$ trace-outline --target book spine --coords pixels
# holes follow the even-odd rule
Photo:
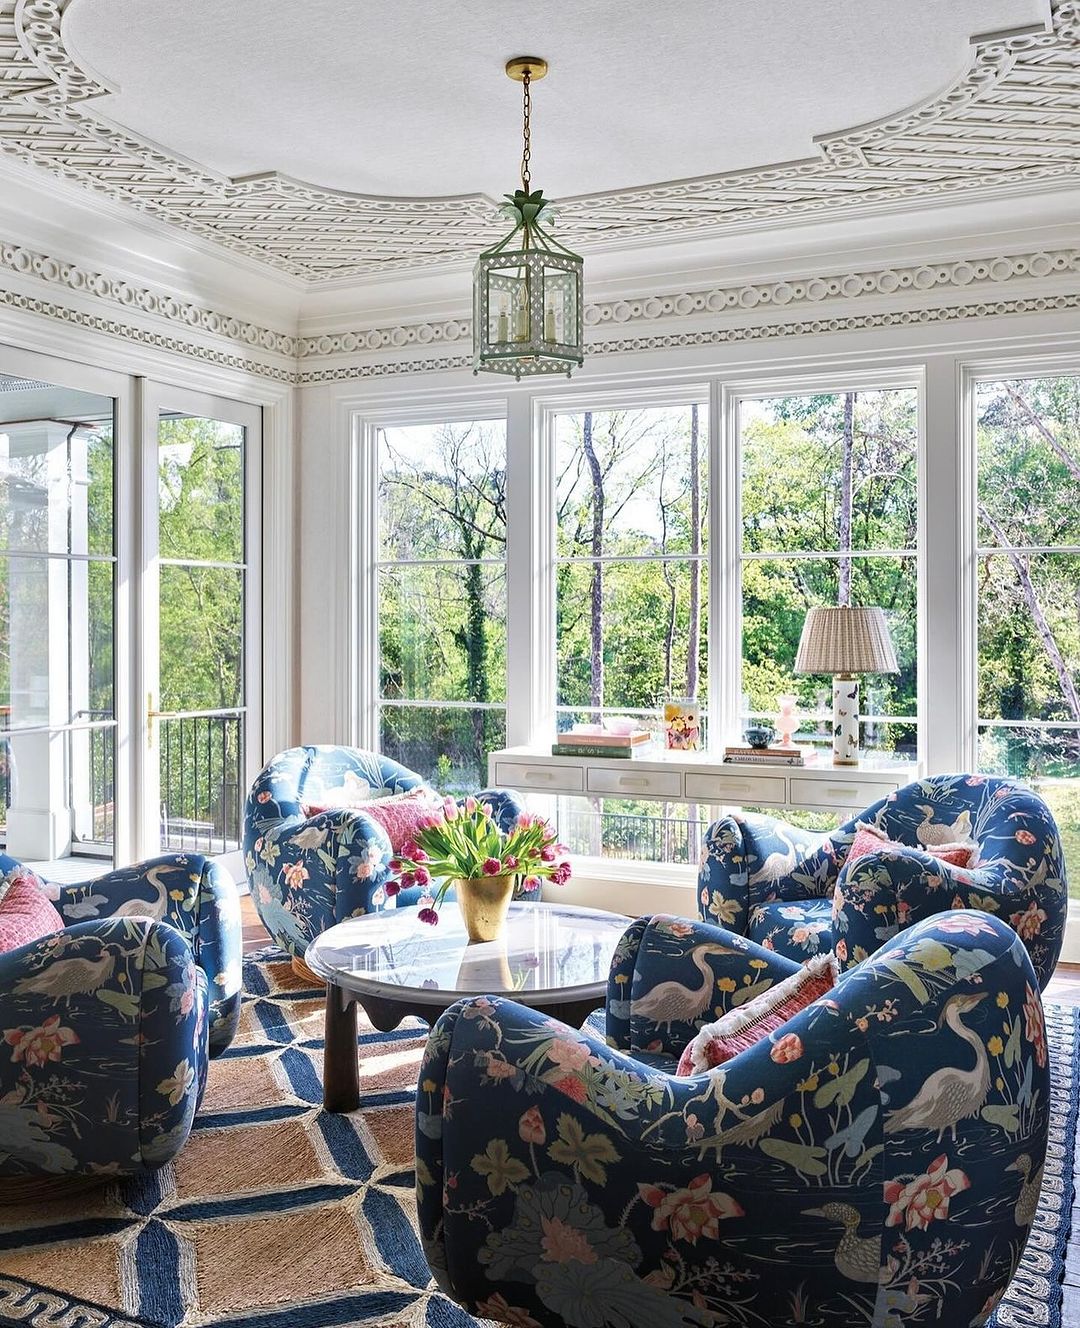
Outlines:
[[[631,759],[640,752],[647,752],[649,748],[640,746],[619,748],[615,747],[591,746],[580,744],[552,744],[552,755],[599,757],[627,760]]]
[[[729,764],[738,764],[789,767],[802,767],[805,763],[802,757],[742,756],[726,756],[724,763]]]

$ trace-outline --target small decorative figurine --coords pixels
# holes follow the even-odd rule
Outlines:
[[[786,747],[793,747],[793,736],[799,727],[801,720],[796,708],[797,697],[792,694],[782,694],[777,697],[778,711],[776,722],[779,745]]]
[[[743,736],[746,742],[750,747],[763,750],[767,748],[774,734],[773,726],[766,722],[759,722],[747,727],[744,731]]]

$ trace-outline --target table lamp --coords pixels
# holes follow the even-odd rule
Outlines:
[[[860,746],[859,703],[859,682],[856,675],[867,673],[898,673],[899,668],[883,610],[879,607],[830,606],[810,608],[805,619],[794,667],[796,674],[833,674],[833,763],[837,765],[858,765]]]

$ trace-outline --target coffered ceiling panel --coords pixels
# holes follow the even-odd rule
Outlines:
[[[502,230],[493,199],[516,183],[520,92],[500,72],[505,58],[531,47],[552,61],[552,74],[535,89],[534,178],[559,200],[560,237],[585,251],[1000,193],[1044,190],[1075,181],[1080,164],[1080,0],[824,0],[749,6],[734,0],[683,0],[677,7],[644,0],[583,0],[571,7],[510,0],[466,0],[436,7],[427,0],[304,0],[184,0],[0,0],[0,152],[311,283],[467,261]]]

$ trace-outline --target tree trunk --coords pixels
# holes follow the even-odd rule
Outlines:
[[[689,570],[690,581],[689,594],[689,621],[687,655],[687,696],[693,700],[697,697],[699,674],[698,658],[700,645],[701,587],[701,564],[692,558]],[[699,407],[695,404],[691,408],[690,446],[691,556],[701,554],[701,502],[699,460]]]
[[[1033,426],[1069,472],[1073,479],[1080,483],[1080,460],[1072,456],[1038,415],[1024,396],[1011,384],[1006,384],[1006,390],[1015,403],[1019,406]]]
[[[592,488],[592,529],[590,546],[593,559],[590,589],[590,703],[595,712],[594,720],[600,723],[600,711],[604,702],[603,613],[603,564],[599,560],[603,552],[604,506],[604,478],[593,440],[593,412],[585,412],[583,419],[583,448],[589,468]]]
[[[851,561],[852,537],[854,425],[854,409],[856,394],[849,392],[844,395],[843,416],[841,483],[839,523],[839,545],[841,553],[838,569],[838,604],[850,606],[852,571]]]
[[[1003,547],[1001,551],[1007,556],[1017,575],[1024,601],[1031,615],[1040,639],[1057,676],[1064,700],[1068,706],[1072,719],[1080,724],[1080,699],[1075,682],[1065,661],[1040,603],[1024,557],[1011,549]],[[1008,542],[1005,532],[987,510],[984,504],[979,504],[979,514],[1000,546],[1006,546]]]

